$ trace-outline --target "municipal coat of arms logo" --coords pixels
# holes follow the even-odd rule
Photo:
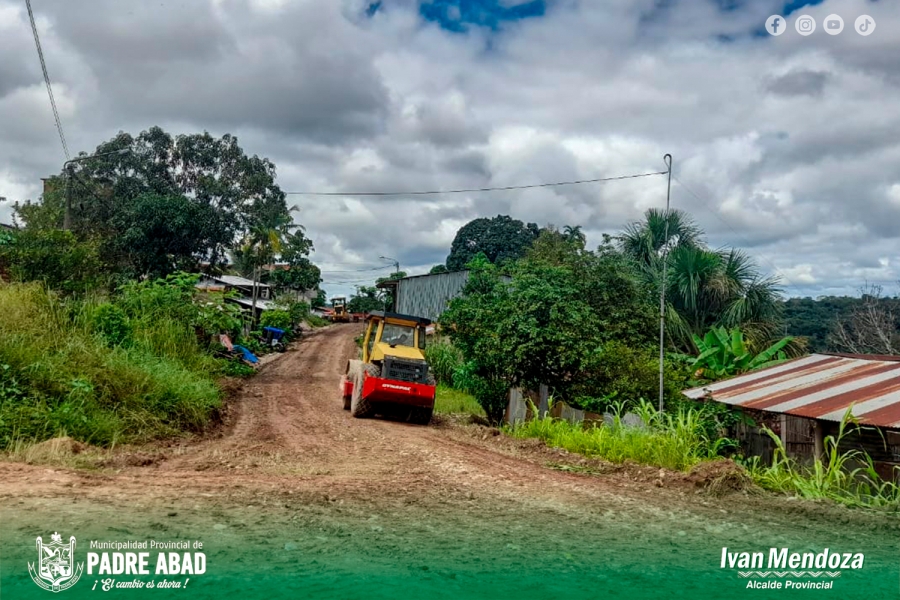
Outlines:
[[[84,563],[75,563],[75,553],[76,539],[72,535],[65,544],[61,535],[56,532],[51,537],[50,543],[44,544],[41,537],[36,538],[38,561],[34,563],[28,563],[29,573],[36,584],[47,591],[59,592],[67,589],[75,584],[82,574]]]

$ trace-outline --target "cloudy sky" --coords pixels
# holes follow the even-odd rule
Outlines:
[[[285,191],[384,191],[518,185],[664,170],[663,154],[675,156],[672,206],[690,211],[706,231],[709,244],[745,247],[766,271],[781,276],[787,295],[851,294],[866,281],[883,284],[891,294],[900,288],[900,2],[859,0],[794,1],[742,0],[262,0],[32,0],[65,134],[72,152],[89,151],[121,130],[137,133],[156,124],[171,132],[234,133],[248,153],[270,157],[278,167],[278,182]],[[405,271],[422,272],[446,258],[455,230],[474,217],[506,214],[542,225],[582,224],[592,246],[651,206],[665,206],[665,177],[510,192],[398,198],[290,197],[315,244],[329,293],[346,292],[380,274],[381,255],[397,258]],[[40,178],[58,172],[65,158],[55,128],[23,0],[0,0],[0,197],[0,221],[10,221],[12,201],[40,197]],[[775,38],[765,33],[764,22],[773,13],[788,18],[786,33]],[[795,32],[794,21],[804,13],[816,19],[817,30],[807,38]],[[845,29],[837,36],[826,35],[823,22],[829,13],[842,16]],[[865,13],[877,23],[872,36],[857,35],[853,22]]]

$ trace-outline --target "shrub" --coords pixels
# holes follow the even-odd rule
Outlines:
[[[292,331],[292,318],[290,313],[286,310],[273,309],[275,310],[268,310],[263,312],[260,318],[260,325],[263,327],[272,327],[281,329],[288,332]]]
[[[632,348],[615,340],[603,344],[585,358],[583,365],[584,370],[577,382],[570,389],[570,395],[567,399],[574,407],[599,412],[606,410],[615,402],[625,398],[629,406],[635,404],[640,398],[657,399],[659,391],[659,367],[657,350],[649,348]],[[665,364],[665,395],[666,403],[678,404],[682,397],[681,391],[686,388],[686,370],[668,360]]]
[[[438,341],[427,346],[425,353],[425,357],[438,383],[450,386],[454,385],[453,378],[454,372],[463,364],[463,357],[461,352],[449,342],[443,341]]]
[[[117,306],[110,303],[103,303],[96,307],[94,311],[92,321],[93,331],[98,334],[111,346],[117,346],[122,345],[129,341],[131,336],[131,328],[128,322],[127,316],[123,310]]]
[[[314,314],[310,314],[305,317],[305,321],[312,327],[318,328],[326,326],[330,324],[327,320]]]
[[[79,241],[70,231],[52,230],[33,230],[25,229],[5,236],[0,248],[0,269],[6,267],[14,280],[22,282],[40,281],[52,289],[66,293],[79,293],[94,289],[102,283],[100,258],[96,243]]]
[[[202,337],[208,339],[219,334],[225,333],[234,336],[240,331],[242,323],[242,312],[239,306],[226,301],[227,295],[222,293],[206,293],[199,295],[195,302],[197,309],[192,324],[199,329]]]
[[[248,365],[241,361],[234,359],[236,360],[223,360],[221,364],[221,373],[226,376],[233,377],[241,377],[239,378],[249,377],[256,373],[256,371],[252,366]]]
[[[484,411],[490,423],[496,425],[502,422],[508,403],[509,386],[504,380],[484,377],[476,373],[476,365],[470,361],[457,368],[454,372],[454,380],[460,388],[473,395]]]

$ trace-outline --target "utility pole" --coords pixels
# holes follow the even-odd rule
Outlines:
[[[663,412],[664,408],[664,360],[666,292],[667,280],[668,235],[670,211],[670,199],[672,168],[672,155],[667,153],[663,158],[668,168],[665,222],[664,229],[662,264],[662,271],[660,283],[660,303],[659,360],[659,395],[658,406],[659,412]]]
[[[130,152],[130,148],[125,147],[115,151],[85,156],[68,160],[64,163],[63,168],[66,180],[65,201],[65,207],[63,227],[64,230],[71,230],[72,221],[71,208],[72,200],[71,196],[72,186],[72,180],[75,175],[73,164],[76,163],[112,155],[124,154]]]

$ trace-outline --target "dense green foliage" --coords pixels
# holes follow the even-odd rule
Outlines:
[[[833,350],[829,338],[834,326],[835,320],[849,313],[850,308],[859,303],[859,299],[851,297],[823,297],[815,299],[807,297],[805,298],[790,298],[783,301],[782,308],[784,319],[784,331],[791,335],[806,338],[811,351],[820,352]]]
[[[535,223],[525,224],[506,215],[499,215],[492,218],[479,218],[471,221],[459,229],[452,243],[450,253],[446,261],[446,268],[451,271],[462,270],[480,252],[493,264],[501,264],[521,258],[541,232]]]
[[[23,281],[39,281],[53,289],[68,293],[83,293],[105,283],[98,244],[93,240],[81,241],[69,231],[24,229],[13,232],[4,232],[0,242],[0,273],[5,272],[14,280]]]
[[[31,231],[49,232],[61,226],[66,193],[70,193],[73,201],[73,230],[78,241],[96,240],[106,269],[125,278],[165,275],[180,269],[192,270],[203,260],[219,266],[235,240],[247,234],[255,222],[288,215],[284,194],[275,183],[275,166],[266,159],[247,156],[231,134],[216,139],[207,133],[172,137],[157,126],[134,137],[124,132],[97,147],[94,158],[73,164],[71,172],[49,180],[42,202],[17,205],[17,215]]]
[[[357,293],[349,299],[347,305],[349,312],[354,313],[363,313],[375,310],[385,310],[385,301],[378,288],[371,286],[363,286],[358,288]]]
[[[655,397],[659,388],[654,357],[655,324],[652,289],[642,279],[635,261],[606,244],[594,252],[585,250],[582,236],[572,228],[565,234],[552,229],[544,230],[523,259],[506,268],[511,274],[511,281],[503,281],[497,267],[481,254],[469,264],[470,276],[461,298],[454,299],[440,321],[464,359],[467,387],[483,405],[489,419],[500,420],[506,405],[506,390],[514,386],[535,389],[542,383],[548,385],[553,394],[576,405],[623,396],[634,402],[643,397]],[[671,376],[666,391],[671,398],[678,397],[683,380]],[[670,375],[676,375],[677,369],[669,368]]]
[[[191,298],[192,280],[178,279],[165,282],[136,282],[114,300],[63,298],[37,284],[0,284],[0,311],[4,313],[0,328],[0,444],[6,447],[19,439],[43,439],[64,433],[80,440],[103,445],[204,430],[217,415],[221,395],[212,378],[223,369],[223,363],[207,353],[205,339],[208,333],[198,327],[209,309]]]
[[[315,289],[321,281],[321,270],[309,260],[308,256],[313,247],[312,241],[306,237],[304,231],[299,228],[297,230],[285,234],[280,246],[279,259],[288,268],[279,268],[272,271],[268,275],[267,282],[276,285],[277,287],[300,292]]]
[[[695,371],[695,379],[715,380],[733,376],[749,371],[776,365],[789,359],[783,349],[792,342],[792,337],[785,337],[759,352],[755,352],[744,340],[743,332],[737,328],[728,331],[723,327],[712,328],[703,338],[695,334],[694,343],[698,350],[698,356],[681,355]]]
[[[278,309],[265,311],[260,318],[260,326],[277,328],[285,331],[290,332],[292,328],[292,318],[290,313],[286,310],[276,310]]]
[[[432,373],[438,383],[448,386],[454,386],[454,373],[463,366],[464,359],[462,354],[458,348],[454,346],[446,340],[439,340],[428,344],[425,351],[425,357]]]
[[[859,296],[825,296],[817,298],[791,298],[783,301],[784,329],[788,334],[805,338],[811,351],[820,352],[846,352],[888,354],[896,352],[900,347],[900,297],[882,295],[879,286],[864,286]],[[848,336],[837,335],[842,325]]]

